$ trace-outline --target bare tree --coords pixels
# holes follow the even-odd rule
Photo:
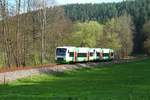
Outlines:
[[[11,54],[10,50],[9,46],[10,48],[9,42],[10,42],[8,38],[8,22],[7,24],[8,20],[8,1],[6,0],[0,0],[0,9],[1,7],[0,11],[2,26],[2,38],[3,36],[2,41],[2,45],[4,53],[3,52],[5,59],[5,64],[10,67],[11,66],[10,59],[10,54]]]
[[[0,25],[0,33],[1,38],[0,41],[2,41],[2,50],[0,50],[0,56],[2,51],[3,53],[5,58],[5,62],[7,66],[18,66],[16,67],[22,66],[39,64],[50,63],[50,61],[54,61],[54,57],[55,47],[64,44],[66,41],[66,37],[69,36],[69,30],[72,23],[65,16],[64,10],[60,7],[55,7],[51,5],[53,5],[55,0],[15,0],[13,8],[12,6],[8,6],[8,0],[0,0],[0,8],[1,6],[0,13],[1,20]],[[8,13],[8,8],[12,8],[9,11]]]

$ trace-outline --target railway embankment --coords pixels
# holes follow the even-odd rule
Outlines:
[[[147,59],[147,57],[139,57],[135,58],[127,59],[116,60],[108,62],[94,62],[82,63],[72,64],[66,65],[68,64],[58,65],[52,65],[44,67],[45,66],[34,68],[28,68],[16,70],[11,70],[13,71],[9,70],[7,72],[7,70],[3,72],[0,72],[0,84],[6,84],[12,81],[23,78],[38,74],[49,73],[49,74],[53,73],[62,72],[69,70],[72,70],[82,68],[87,68],[98,67],[98,65],[101,67],[105,67],[105,65],[118,64],[126,63],[136,61]]]

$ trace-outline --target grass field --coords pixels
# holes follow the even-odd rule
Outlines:
[[[133,62],[125,64],[113,65],[101,66],[97,66],[97,68],[93,68],[76,70],[68,72],[60,73],[55,74],[51,75],[46,74],[38,75],[15,81],[15,82],[10,83],[7,85],[0,85],[0,100],[54,100],[150,100],[150,59],[149,59],[137,62]]]

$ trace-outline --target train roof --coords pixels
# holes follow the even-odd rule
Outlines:
[[[107,48],[102,48],[103,53],[108,53],[112,50],[111,49]]]
[[[86,47],[82,47],[68,46],[61,46],[56,48],[66,48],[70,50],[74,49],[75,47],[78,51],[79,52],[83,52],[83,53],[87,52],[91,52],[95,50],[96,52],[100,52],[103,51],[105,53],[114,52],[114,50],[109,48],[92,48]]]
[[[91,48],[85,47],[77,47],[79,53],[82,52],[80,53],[85,53],[89,52],[89,49]]]
[[[56,47],[59,48],[77,48],[73,46],[63,46],[61,47]]]
[[[90,47],[89,52],[94,52],[95,50],[95,48],[91,48]]]
[[[99,52],[103,50],[100,48],[89,48],[91,49],[88,51],[92,52],[94,51]]]

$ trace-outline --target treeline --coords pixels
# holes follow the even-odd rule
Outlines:
[[[60,7],[55,7],[47,8],[47,4],[46,0],[18,0],[14,3],[14,7],[16,7],[12,10],[9,10],[8,0],[0,0],[0,18],[1,16],[0,25],[0,62],[1,66],[9,66],[7,67],[16,66],[26,66],[42,64],[49,63],[54,63],[55,49],[57,46],[61,46],[64,45],[64,40],[70,32],[70,27],[72,26],[72,22],[68,19],[65,16],[63,9]],[[22,12],[28,12],[26,13],[20,13]],[[10,14],[14,14],[12,15],[10,17]]]
[[[148,54],[150,54],[150,21],[149,21],[144,24],[144,28],[143,31],[146,37],[146,41],[144,43],[144,47],[147,48],[145,52]]]
[[[134,52],[132,53],[144,53],[145,51],[144,45],[144,41],[146,41],[147,37],[148,36],[144,34],[143,30],[143,26],[146,22],[150,20],[150,0],[134,0],[128,1],[130,0],[125,0],[125,1],[118,3],[111,3],[93,4],[79,4],[65,5],[64,7],[66,15],[73,21],[81,21],[83,22],[91,20],[96,21],[97,21],[104,24],[111,19],[117,17],[121,16],[127,13],[127,14],[131,15],[133,21],[135,26],[134,39],[133,37],[134,43]]]
[[[133,36],[134,26],[132,21],[131,16],[125,14],[125,15],[119,17],[113,18],[105,23],[106,24],[101,24],[96,21],[77,22],[73,25],[73,31],[70,38],[68,38],[68,43],[75,46],[86,47],[97,47],[106,48],[110,48],[114,49],[116,53],[115,55],[119,58],[129,57],[127,56],[130,55],[133,49]]]
[[[14,7],[10,9],[9,5],[8,0],[0,0],[0,48],[0,66],[9,66],[7,67],[16,66],[29,66],[42,64],[53,63],[55,62],[55,48],[58,46],[63,46],[67,45],[75,46],[102,47],[115,49],[118,58],[124,57],[128,57],[133,51],[133,44],[134,46],[134,51],[142,52],[141,47],[148,48],[144,50],[148,53],[150,52],[149,47],[150,35],[149,37],[150,29],[149,31],[150,22],[145,23],[149,18],[148,12],[150,9],[147,5],[149,4],[148,0],[124,2],[120,3],[96,4],[78,4],[62,6],[55,6],[47,7],[51,4],[46,0],[15,0]],[[147,10],[143,10],[146,4]],[[141,12],[145,12],[144,14]]]

